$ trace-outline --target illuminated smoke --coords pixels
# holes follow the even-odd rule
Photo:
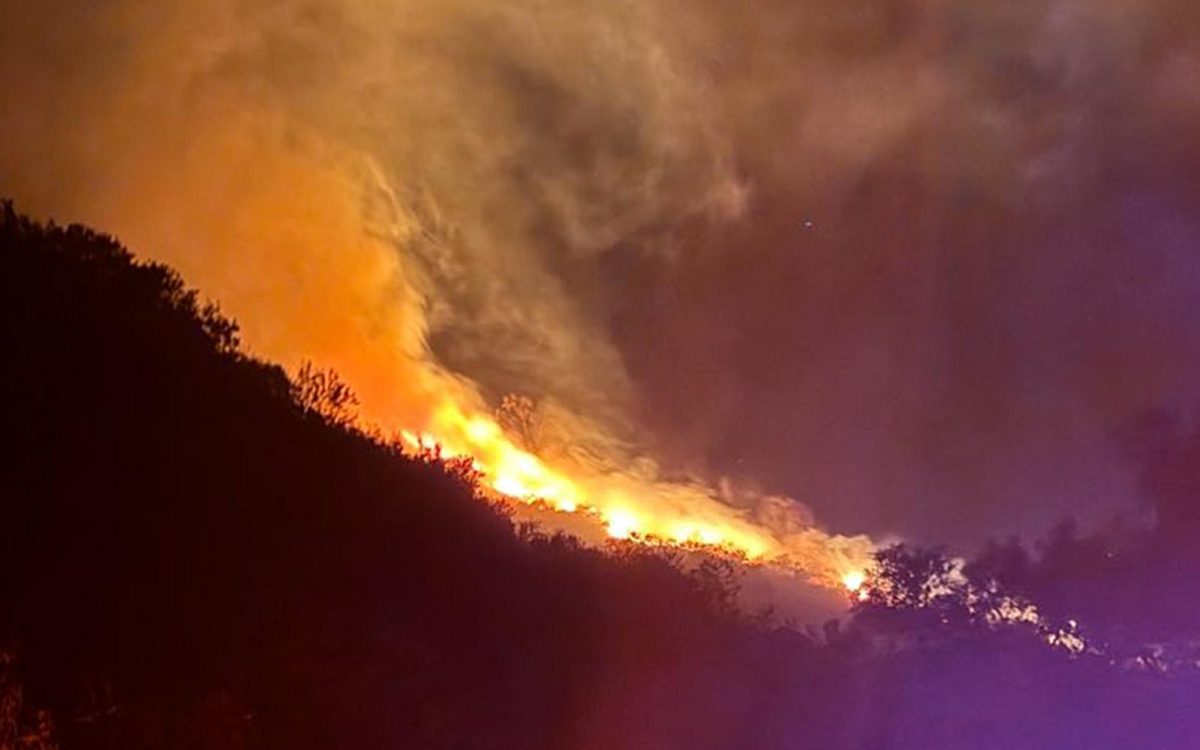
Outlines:
[[[1,94],[0,188],[32,211],[113,230],[133,249],[172,264],[241,323],[248,348],[295,368],[303,358],[337,369],[359,394],[367,420],[476,456],[498,489],[516,496],[540,497],[565,510],[591,506],[614,537],[651,536],[683,542],[731,546],[754,558],[781,559],[833,586],[862,567],[871,547],[865,538],[832,537],[817,529],[802,505],[773,497],[726,504],[719,489],[690,481],[667,481],[638,445],[629,378],[603,324],[581,300],[601,258],[614,253],[688,253],[672,227],[738,222],[752,193],[735,168],[727,108],[737,102],[717,98],[704,65],[708,26],[690,21],[669,3],[471,2],[412,0],[401,2],[128,2],[102,7],[3,10],[5,80],[21,82]],[[546,439],[533,455],[491,417],[501,395],[511,390],[535,396]],[[855,149],[870,150],[904,119],[865,128]]]

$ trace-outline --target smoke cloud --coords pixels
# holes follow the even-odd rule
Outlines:
[[[250,349],[295,367],[303,358],[336,368],[359,394],[371,422],[421,431],[445,428],[447,402],[464,415],[491,413],[505,393],[528,394],[537,403],[538,453],[600,496],[636,496],[673,517],[722,524],[800,558],[862,559],[869,542],[819,531],[814,516],[844,530],[972,542],[989,533],[1037,529],[1057,515],[1104,514],[1134,501],[1134,480],[1113,454],[1107,435],[1133,413],[1167,399],[1199,397],[1200,329],[1188,320],[1200,282],[1196,194],[1187,170],[1200,164],[1200,45],[1184,31],[1198,16],[1186,2],[1044,0],[996,5],[915,0],[780,2],[380,0],[167,0],[85,4],[57,1],[0,9],[0,190],[34,213],[93,223],[176,268],[241,322]]]

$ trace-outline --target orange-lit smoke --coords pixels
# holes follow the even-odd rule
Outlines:
[[[853,588],[871,553],[870,540],[826,535],[786,500],[765,499],[763,514],[727,505],[714,487],[660,479],[658,468],[628,440],[628,380],[614,346],[551,271],[545,258],[554,254],[581,268],[623,240],[676,220],[733,221],[746,199],[716,122],[702,114],[703,85],[690,80],[685,60],[657,36],[662,20],[632,1],[594,9],[583,3],[349,2],[312,6],[289,0],[259,3],[179,1],[171,3],[127,2],[95,13],[89,28],[113,42],[113,50],[81,53],[78,75],[58,78],[36,59],[10,50],[3,60],[16,79],[50,93],[46,112],[21,107],[21,86],[0,95],[5,141],[0,147],[1,188],[28,210],[113,231],[135,251],[171,264],[240,323],[247,348],[293,368],[305,359],[336,369],[359,395],[365,421],[475,458],[495,490],[521,500],[542,499],[557,509],[592,513],[612,536],[714,546],[802,572],[822,585]],[[477,379],[496,368],[520,375],[523,389],[557,405],[552,444],[535,454],[501,429]],[[29,15],[0,22],[28,35],[62,34],[57,19]],[[429,344],[433,329],[446,335],[461,367],[449,368]]]

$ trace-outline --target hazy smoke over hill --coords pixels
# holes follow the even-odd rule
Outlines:
[[[898,0],[742,3],[395,0],[388,2],[128,1],[93,5],[59,1],[0,9],[0,189],[34,211],[114,229],[132,247],[171,263],[240,321],[252,349],[293,364],[306,357],[337,368],[360,394],[369,418],[387,425],[433,426],[446,397],[480,414],[514,391],[538,400],[542,453],[574,469],[610,477],[602,489],[651,493],[672,512],[764,529],[800,554],[829,547],[859,556],[864,540],[825,539],[801,505],[762,499],[750,484],[802,496],[841,529],[974,539],[987,531],[1035,528],[1055,515],[1128,502],[1133,484],[1114,461],[1106,435],[1131,414],[1166,399],[1194,397],[1200,371],[1200,332],[1184,313],[1200,288],[1193,169],[1200,164],[1200,50],[1191,3],[1032,1],[999,5]],[[663,471],[641,455],[665,456],[677,474],[737,477],[720,494],[690,483],[652,483]]]

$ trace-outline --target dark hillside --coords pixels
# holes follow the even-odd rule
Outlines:
[[[471,489],[435,467],[409,460],[296,406],[283,371],[237,353],[235,327],[197,299],[168,268],[137,263],[114,240],[79,227],[39,226],[5,206],[0,221],[0,343],[7,363],[0,378],[6,441],[0,578],[3,625],[25,671],[28,702],[51,707],[63,744],[74,747],[403,747],[730,746],[734,732],[757,725],[753,685],[729,682],[738,671],[769,681],[771,636],[744,631],[715,605],[722,593],[643,553],[607,558],[562,540],[519,540],[507,518],[472,497]]]
[[[506,516],[475,496],[471,483],[436,462],[416,461],[301,404],[284,371],[238,352],[235,326],[197,298],[169,268],[137,262],[113,240],[83,228],[39,225],[0,206],[0,425],[6,437],[0,473],[0,750],[96,749],[276,750],[442,748],[906,750],[1187,748],[1200,746],[1196,671],[1182,661],[1168,674],[1155,659],[1085,653],[1068,656],[1029,629],[992,627],[952,595],[928,597],[930,578],[917,568],[948,571],[938,554],[892,549],[893,573],[844,625],[830,624],[820,638],[769,625],[733,611],[730,570],[715,566],[685,575],[663,555],[621,547],[602,552],[516,530]],[[1057,617],[1077,612],[1068,595],[1125,585],[1121,566],[1170,571],[1158,588],[1195,602],[1194,561],[1186,555],[1168,569],[1117,560],[1110,571],[1091,562],[1089,540],[1065,540],[1036,564],[1020,550],[998,548],[969,571],[1059,592]],[[1169,633],[1196,633],[1194,605],[1183,605]],[[1176,452],[1181,466],[1196,456],[1181,447]]]

